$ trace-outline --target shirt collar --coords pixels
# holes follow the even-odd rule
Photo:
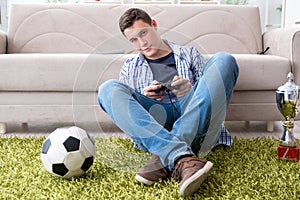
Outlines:
[[[175,54],[179,56],[180,56],[181,48],[181,46],[175,44],[175,43],[165,40],[164,40],[170,47],[174,53]]]
[[[181,46],[177,45],[174,43],[164,39],[162,40],[171,48],[175,55],[176,54],[178,56],[180,56],[180,50]],[[138,56],[140,61],[139,64],[139,65],[143,65],[142,64],[145,60],[145,59],[144,55],[139,52],[138,51]]]

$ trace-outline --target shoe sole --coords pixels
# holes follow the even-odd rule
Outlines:
[[[214,164],[209,161],[208,160],[202,169],[201,169],[185,181],[181,186],[179,191],[181,196],[189,196],[191,195],[199,189],[201,185],[206,179],[208,175],[209,172],[213,166],[213,165]]]
[[[154,183],[155,182],[147,179],[146,179],[143,177],[137,174],[136,173],[135,179],[140,182],[146,185],[153,185]]]

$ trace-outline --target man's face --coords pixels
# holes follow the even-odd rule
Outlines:
[[[129,41],[131,43],[132,43],[136,50],[137,50],[143,54],[146,58],[153,59],[159,58],[162,45],[162,40],[158,34],[156,30],[157,26],[155,21],[153,19],[152,24],[152,26],[140,20],[134,22],[134,24],[130,27],[124,30],[124,34]]]

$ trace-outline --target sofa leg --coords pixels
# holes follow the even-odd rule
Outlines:
[[[0,122],[0,134],[5,134],[6,132],[6,123]]]
[[[273,132],[274,130],[274,121],[267,121],[267,131],[269,132]]]
[[[28,131],[28,123],[22,123],[21,127],[22,125],[22,130],[24,131]]]
[[[250,127],[250,121],[245,121],[245,128],[247,131]]]

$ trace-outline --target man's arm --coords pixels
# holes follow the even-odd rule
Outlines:
[[[201,76],[203,68],[206,62],[205,58],[202,56],[196,48],[192,47],[191,50],[191,71],[193,72],[194,78],[192,85],[193,84],[197,81],[198,77]]]
[[[119,81],[127,85],[129,85],[129,68],[130,64],[129,60],[126,60],[123,65],[120,71],[119,76]]]

